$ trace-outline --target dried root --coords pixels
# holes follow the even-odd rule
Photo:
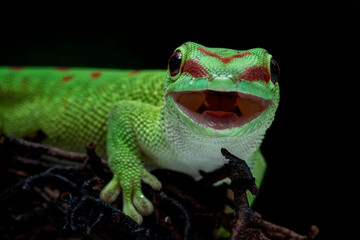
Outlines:
[[[16,138],[0,136],[1,175],[7,184],[1,187],[0,203],[0,239],[38,239],[42,238],[75,239],[214,239],[213,229],[223,228],[229,231],[231,240],[240,239],[314,239],[318,232],[318,228],[313,225],[307,235],[301,235],[295,232],[262,219],[261,215],[252,210],[249,206],[246,195],[248,189],[253,195],[258,193],[255,181],[246,163],[230,153],[225,149],[221,149],[222,154],[229,160],[228,164],[222,168],[210,174],[204,174],[204,178],[200,181],[196,182],[186,175],[169,171],[159,170],[153,172],[163,184],[163,188],[160,193],[143,184],[144,192],[154,204],[156,213],[145,218],[142,226],[137,225],[134,221],[120,211],[122,204],[120,200],[112,205],[102,202],[98,197],[103,186],[111,177],[106,161],[98,157],[95,152],[95,146],[92,142],[86,146],[87,154],[79,154]],[[212,187],[213,183],[225,177],[230,177],[232,181],[230,186],[234,193],[234,202],[226,198],[227,185]],[[233,207],[234,213],[226,214],[223,209],[226,204]]]

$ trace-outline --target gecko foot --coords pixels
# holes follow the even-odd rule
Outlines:
[[[148,200],[142,192],[141,185],[141,180],[150,185],[153,189],[157,190],[161,190],[161,184],[159,180],[144,168],[141,172],[141,177],[138,178],[134,177],[125,176],[119,177],[114,176],[110,182],[103,189],[100,194],[100,198],[104,201],[110,203],[114,202],[118,197],[121,191],[123,200],[123,210],[125,214],[129,216],[139,224],[141,224],[144,216],[150,215],[153,211],[154,208],[152,203]]]

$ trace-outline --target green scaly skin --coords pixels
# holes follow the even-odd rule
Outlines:
[[[98,154],[107,159],[114,176],[101,193],[101,198],[107,202],[113,202],[122,191],[124,212],[138,222],[142,223],[142,216],[151,214],[154,205],[141,192],[141,180],[159,191],[161,183],[144,167],[148,165],[182,172],[190,175],[195,179],[200,179],[199,170],[210,172],[222,166],[226,162],[219,149],[226,148],[232,153],[247,161],[259,187],[267,166],[259,148],[265,133],[273,121],[279,101],[279,87],[270,74],[271,56],[263,49],[257,48],[244,51],[216,48],[208,48],[192,42],[188,42],[177,48],[169,63],[168,71],[156,70],[130,71],[124,70],[37,67],[0,67],[0,133],[19,137],[32,135],[38,130],[42,130],[46,135],[44,143],[72,151],[83,152],[85,144],[91,141],[96,142]],[[241,113],[235,114],[233,108],[236,103]],[[243,104],[237,104],[236,96],[241,96]]]

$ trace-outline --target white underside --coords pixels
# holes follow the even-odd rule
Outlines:
[[[162,154],[161,153],[156,156],[158,164],[165,168],[176,171],[188,174],[197,180],[201,177],[199,170],[207,172],[211,172],[223,166],[227,161],[221,153],[221,148],[225,148],[233,154],[248,162],[252,154],[256,151],[258,144],[250,143],[249,139],[237,138],[226,139],[212,138],[206,138],[194,137],[185,141],[177,141],[172,148],[172,154],[167,151]]]
[[[142,149],[149,154],[156,164],[164,168],[188,174],[197,180],[201,178],[199,171],[211,172],[223,166],[227,161],[221,153],[221,148],[225,148],[233,154],[246,161],[250,168],[252,163],[249,161],[254,153],[259,147],[263,138],[265,131],[264,127],[255,128],[257,131],[248,132],[240,135],[223,137],[217,136],[208,136],[208,134],[203,134],[195,133],[187,126],[181,120],[176,114],[170,114],[166,116],[169,121],[166,121],[165,131],[163,133],[168,146],[149,151]]]

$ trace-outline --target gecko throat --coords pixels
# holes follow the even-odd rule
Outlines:
[[[224,92],[208,90],[196,91],[174,92],[170,93],[174,102],[175,102],[180,111],[195,122],[204,126],[220,130],[239,127],[251,121],[259,116],[268,108],[272,101],[248,94],[237,92]]]

